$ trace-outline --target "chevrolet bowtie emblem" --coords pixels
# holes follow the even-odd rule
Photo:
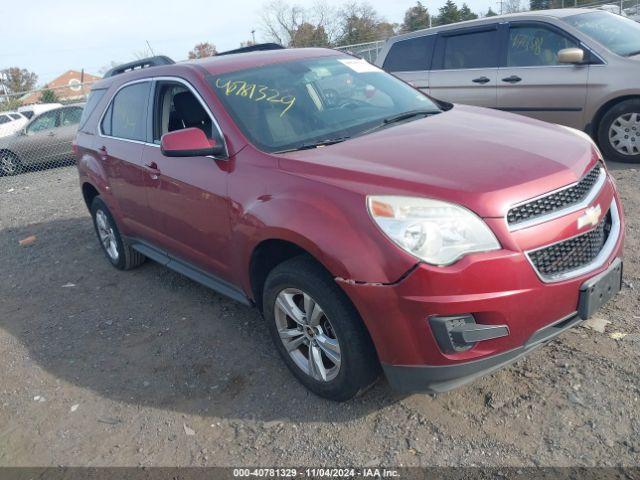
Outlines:
[[[598,225],[602,211],[599,203],[597,206],[591,207],[585,210],[584,214],[577,220],[578,229],[582,229],[584,227],[588,225],[594,226],[594,227]]]

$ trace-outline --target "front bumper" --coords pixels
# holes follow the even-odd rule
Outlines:
[[[433,366],[398,366],[383,364],[383,369],[392,388],[400,392],[413,392],[442,393],[458,387],[485,375],[500,369],[518,360],[549,341],[564,331],[584,321],[575,313],[535,332],[524,345],[515,349],[477,360],[453,365]]]
[[[619,202],[612,202],[615,193],[611,190],[598,200],[605,204],[613,204],[620,215],[620,232],[608,258],[598,267],[579,276],[549,283],[539,277],[524,253],[538,241],[546,243],[575,234],[571,229],[580,213],[530,229],[535,232],[519,231],[516,236],[500,231],[503,250],[471,255],[448,267],[436,267],[419,263],[400,280],[392,284],[381,284],[339,281],[340,285],[356,306],[368,329],[389,382],[394,388],[404,391],[444,392],[511,363],[581,321],[577,315],[581,287],[586,281],[607,270],[617,258],[621,258],[624,240],[624,224]],[[431,316],[454,316],[471,314],[479,325],[508,326],[509,335],[476,343],[471,349],[447,353],[441,349],[429,323]],[[496,232],[504,222],[496,219],[492,227]]]

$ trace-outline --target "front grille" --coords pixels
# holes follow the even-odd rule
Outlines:
[[[593,262],[600,252],[608,239],[612,226],[611,210],[610,210],[596,228],[584,234],[529,253],[527,253],[532,263],[542,277],[554,277],[581,268]]]
[[[540,217],[579,203],[585,199],[597,181],[603,167],[598,163],[592,170],[577,183],[573,186],[510,209],[507,215],[507,221],[510,226],[515,226],[525,221]]]

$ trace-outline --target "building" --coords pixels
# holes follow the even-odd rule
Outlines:
[[[69,70],[47,84],[45,88],[53,91],[60,102],[67,103],[85,100],[91,88],[91,84],[101,79],[100,77],[74,70]],[[27,94],[20,99],[23,106],[40,102],[41,91]]]

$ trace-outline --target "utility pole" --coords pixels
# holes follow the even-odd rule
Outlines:
[[[500,0],[496,3],[498,3],[500,11],[500,15],[504,14],[503,13],[503,10],[504,0]]]
[[[252,29],[251,31],[253,44],[256,44],[255,33],[255,29]]]

